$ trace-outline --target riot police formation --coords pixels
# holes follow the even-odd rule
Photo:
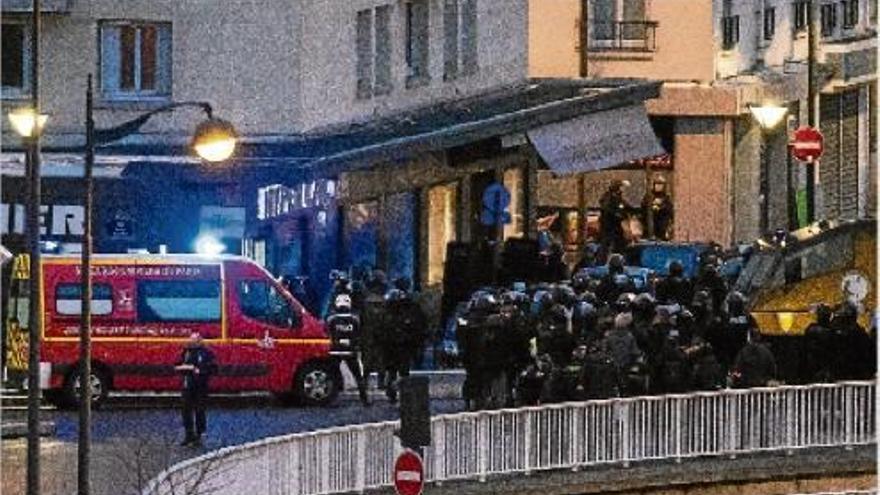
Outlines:
[[[649,394],[757,386],[777,383],[781,373],[774,342],[764,342],[748,309],[748,302],[743,294],[728,289],[726,280],[720,275],[718,257],[711,251],[702,261],[693,281],[686,276],[681,262],[671,262],[668,275],[639,291],[625,270],[623,256],[610,254],[605,275],[596,279],[583,270],[558,283],[539,283],[526,289],[484,287],[474,293],[455,315],[456,336],[466,377],[463,394],[468,409],[476,409]],[[817,309],[817,322],[806,332],[802,370],[798,381],[870,378],[876,370],[868,353],[874,352],[870,336],[858,326],[856,308],[844,304],[835,311],[823,306]]]

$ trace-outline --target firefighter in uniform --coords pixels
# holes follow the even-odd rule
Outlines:
[[[352,312],[352,299],[349,293],[340,293],[335,296],[326,324],[331,337],[331,355],[338,357],[341,363],[345,363],[355,379],[362,404],[366,406],[370,405],[366,388],[366,381],[361,353],[361,325],[360,318]]]

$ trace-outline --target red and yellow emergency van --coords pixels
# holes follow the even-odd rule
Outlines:
[[[111,390],[146,391],[178,390],[181,381],[173,368],[191,334],[197,331],[215,354],[219,370],[210,383],[211,390],[223,392],[265,390],[278,394],[292,393],[306,404],[321,405],[333,401],[343,384],[338,367],[329,353],[330,341],[322,322],[308,313],[267,271],[247,258],[232,256],[121,254],[94,256],[92,264],[92,390],[97,404],[104,400]],[[43,305],[40,359],[47,399],[61,405],[75,404],[79,387],[78,363],[81,304],[81,262],[78,256],[46,256],[42,260],[40,301]],[[7,315],[7,368],[11,377],[27,373],[28,259],[24,254],[14,261]]]

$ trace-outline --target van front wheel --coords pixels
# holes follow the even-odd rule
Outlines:
[[[106,374],[100,369],[92,368],[89,380],[89,384],[91,388],[92,402],[92,407],[97,408],[101,406],[107,398],[110,386],[110,381]],[[64,400],[69,406],[73,407],[79,404],[80,392],[80,375],[79,370],[75,370],[67,376],[64,386]]]
[[[306,406],[324,406],[330,404],[337,396],[341,387],[340,375],[329,363],[314,362],[305,364],[297,373],[294,388],[294,392],[297,398]]]

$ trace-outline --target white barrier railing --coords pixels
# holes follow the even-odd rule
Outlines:
[[[604,463],[740,454],[770,450],[788,450],[827,446],[851,446],[875,443],[875,382],[839,383],[628,398],[438,416],[432,419],[432,446],[425,449],[424,458],[427,481],[483,479],[491,475],[588,466]],[[182,462],[159,474],[144,491],[144,495],[215,494],[305,495],[360,491],[391,485],[392,467],[400,448],[394,433],[398,422],[385,422],[288,435],[220,450]]]

